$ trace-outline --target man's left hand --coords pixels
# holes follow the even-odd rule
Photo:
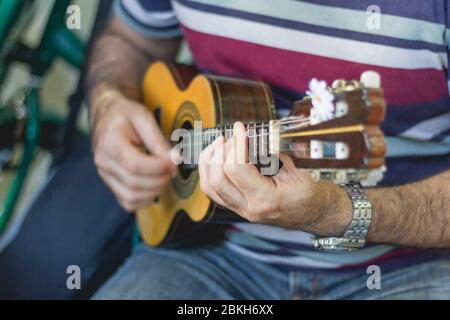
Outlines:
[[[321,235],[340,236],[345,232],[352,218],[351,203],[344,191],[332,182],[324,181],[317,182],[311,179],[310,175],[307,171],[296,168],[289,155],[281,154],[279,159],[284,163],[277,175],[270,177],[261,175],[256,166],[248,161],[247,133],[243,124],[238,122],[234,126],[233,137],[227,141],[222,136],[202,152],[199,166],[200,182],[202,191],[218,204],[233,211],[250,222],[267,224],[306,231]]]

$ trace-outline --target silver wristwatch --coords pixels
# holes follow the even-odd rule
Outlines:
[[[352,201],[353,213],[353,219],[343,237],[315,237],[312,239],[312,243],[315,249],[323,251],[355,251],[364,247],[366,242],[365,239],[371,222],[372,214],[372,206],[361,185],[357,183],[349,183],[340,185],[346,192]]]

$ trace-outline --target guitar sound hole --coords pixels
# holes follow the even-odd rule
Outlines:
[[[155,119],[159,126],[161,126],[161,107],[157,107],[154,113]]]

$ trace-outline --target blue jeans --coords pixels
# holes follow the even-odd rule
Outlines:
[[[116,274],[95,294],[94,299],[259,299],[263,300],[268,299],[450,299],[450,256],[420,259],[414,258],[415,263],[397,265],[393,263],[381,264],[381,289],[368,289],[367,281],[370,276],[365,268],[340,271],[322,271],[318,270],[286,271],[242,256],[222,245],[209,248],[181,249],[154,249],[142,244],[136,249],[132,255]]]

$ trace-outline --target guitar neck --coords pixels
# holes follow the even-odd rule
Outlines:
[[[215,141],[218,137],[222,136],[226,138],[227,140],[232,138],[233,134],[233,125],[227,125],[225,126],[220,126],[213,128],[190,130],[189,142],[187,148],[190,153],[186,158],[191,159],[192,164],[197,165],[200,153]],[[245,125],[247,133],[249,153],[251,158],[256,160],[263,156],[268,156],[270,144],[269,133],[270,123],[249,123]]]

